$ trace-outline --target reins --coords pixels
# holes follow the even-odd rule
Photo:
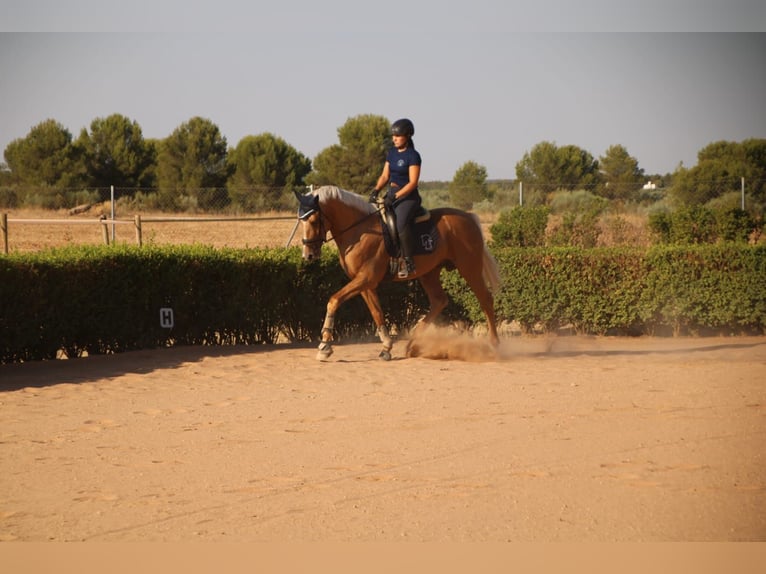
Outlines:
[[[336,236],[341,236],[346,232],[355,227],[361,224],[373,215],[380,214],[383,208],[378,206],[374,211],[367,214],[342,230],[336,234],[332,234],[329,238],[323,237],[321,233],[319,238],[308,240],[304,238],[302,240],[302,245],[310,245],[316,243],[324,244],[333,241],[337,243]],[[322,226],[326,228],[327,227],[324,223],[325,217],[329,222],[329,218],[322,212],[321,207],[318,207],[317,210],[320,216]]]

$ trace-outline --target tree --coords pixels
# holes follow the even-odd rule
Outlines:
[[[516,178],[523,182],[525,187],[530,186],[534,189],[541,189],[545,191],[553,191],[557,189],[571,190],[592,187],[599,182],[598,163],[590,153],[577,146],[571,145],[559,147],[553,142],[543,141],[533,147],[531,151],[525,153],[521,161],[516,164]]]
[[[226,140],[214,123],[207,119],[199,117],[194,117],[180,126],[169,136],[162,141],[159,149],[157,170],[159,191],[162,207],[177,208],[180,197],[185,196],[202,208],[221,207],[227,198],[225,186],[229,173],[227,158],[228,153]]]
[[[73,146],[71,133],[62,125],[51,118],[34,126],[26,137],[17,139],[9,143],[4,152],[5,158],[13,180],[28,186],[69,187],[79,183],[78,172],[76,168],[77,156],[77,149]]]
[[[555,186],[551,186],[551,182],[558,181],[558,148],[554,142],[544,141],[535,145],[530,151],[526,152],[520,161],[516,165],[516,171],[517,179],[530,188],[534,188],[543,189],[543,191],[551,191],[555,189]]]
[[[457,170],[449,187],[450,200],[452,204],[461,209],[471,209],[473,205],[487,198],[488,192],[486,181],[487,177],[487,172],[486,168],[472,161],[468,161]]]
[[[386,151],[390,145],[390,122],[385,117],[367,114],[350,118],[338,130],[339,143],[324,149],[313,160],[314,171],[305,179],[307,183],[318,185],[331,184],[360,193],[364,193],[374,186],[385,162]]]
[[[669,194],[674,204],[680,206],[703,205],[726,194],[741,191],[741,178],[745,177],[749,198],[759,204],[766,203],[766,139],[749,139],[741,142],[720,141],[709,144],[698,152],[698,164],[689,169],[680,166],[673,175],[673,182]]]
[[[89,181],[94,187],[107,187],[111,185],[128,188],[147,187],[152,186],[153,166],[155,162],[155,148],[144,139],[139,124],[117,113],[105,118],[98,118],[92,121],[89,134],[86,130],[82,131],[77,143],[81,147]]]
[[[269,133],[244,137],[229,155],[231,176],[229,180],[231,197],[239,205],[250,212],[260,209],[278,209],[285,198],[286,189],[302,184],[305,177],[311,170],[311,161],[282,139]],[[290,201],[295,200],[291,192],[288,193]]]
[[[609,199],[629,200],[642,187],[644,180],[644,171],[638,165],[638,161],[630,155],[625,147],[621,145],[612,145],[606,151],[604,155],[599,158],[599,163],[603,185],[598,187],[598,194]]]

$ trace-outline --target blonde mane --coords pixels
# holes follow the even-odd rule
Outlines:
[[[362,213],[372,213],[375,209],[373,205],[369,203],[367,199],[354,193],[342,189],[336,186],[323,186],[313,190],[313,194],[319,198],[320,205],[329,200],[336,200],[346,205],[354,208],[358,210]]]

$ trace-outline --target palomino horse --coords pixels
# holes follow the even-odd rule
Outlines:
[[[377,286],[387,278],[396,281],[418,279],[428,297],[430,308],[421,323],[431,323],[448,304],[448,298],[440,283],[440,272],[443,267],[456,268],[475,294],[488,321],[490,342],[496,347],[498,343],[492,291],[499,289],[500,279],[496,262],[486,247],[477,216],[456,209],[442,208],[430,210],[431,224],[435,228],[437,239],[428,254],[415,256],[416,273],[405,279],[400,279],[390,271],[390,257],[386,249],[378,207],[369,203],[367,199],[334,186],[323,186],[304,195],[296,194],[300,202],[298,216],[303,224],[303,259],[310,260],[317,258],[324,243],[332,239],[337,245],[341,266],[351,280],[329,298],[317,358],[326,361],[333,352],[332,344],[335,313],[341,304],[356,295],[362,296],[377,327],[377,333],[383,345],[379,358],[390,361],[393,342],[389,334],[376,290]]]

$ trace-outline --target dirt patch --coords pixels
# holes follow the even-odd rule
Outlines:
[[[391,362],[378,361],[379,344],[339,344],[330,362],[318,363],[314,346],[290,345],[216,348],[185,347],[70,360],[0,366],[0,539],[26,541],[543,541],[711,541],[766,540],[766,386],[766,337],[691,339],[568,337],[503,337],[497,360],[473,352],[485,342],[436,332],[420,358],[405,358],[405,341],[397,341]]]

